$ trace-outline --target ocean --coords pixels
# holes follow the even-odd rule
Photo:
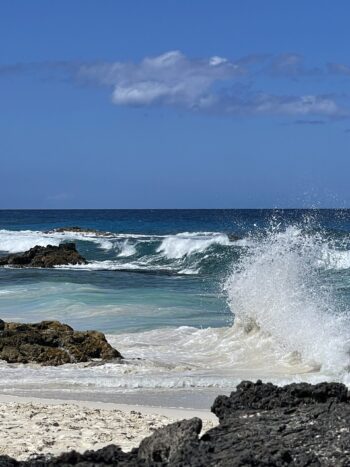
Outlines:
[[[230,393],[240,381],[260,379],[280,384],[296,381],[320,382],[333,380],[349,383],[350,320],[350,210],[313,210],[0,210],[0,255],[24,251],[36,245],[55,245],[74,240],[80,253],[89,261],[89,265],[42,269],[22,269],[0,268],[0,318],[6,321],[32,322],[53,319],[62,321],[80,330],[95,329],[102,331],[126,359],[123,363],[65,365],[60,367],[41,367],[34,365],[11,365],[0,361],[0,392],[10,394],[197,408],[208,408],[217,394]],[[65,230],[75,226],[82,228],[80,232]]]

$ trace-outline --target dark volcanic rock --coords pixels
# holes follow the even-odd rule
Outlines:
[[[300,405],[314,405],[319,403],[344,402],[348,402],[348,391],[345,385],[337,383],[321,383],[316,385],[312,385],[307,383],[292,384],[281,387],[276,386],[270,383],[263,384],[260,380],[255,383],[248,381],[244,381],[239,384],[236,391],[232,392],[230,396],[218,396],[215,401],[211,410],[221,420],[230,417],[240,410],[250,411],[263,410],[268,410],[278,408],[296,407]]]
[[[15,267],[34,267],[51,268],[58,265],[79,264],[85,264],[88,262],[78,252],[74,243],[64,243],[57,246],[49,245],[45,247],[40,246],[36,246],[23,253],[13,254],[4,257],[0,257],[0,266],[4,266],[7,265]]]
[[[98,231],[94,229],[84,228],[77,226],[65,226],[67,227],[62,227],[56,228],[48,232],[55,232],[59,233],[70,232],[79,233],[86,232],[93,233],[97,233]]]
[[[122,358],[121,354],[108,343],[103,333],[95,331],[87,331],[83,332],[75,331],[69,326],[56,321],[45,321],[33,324],[6,323],[0,319],[0,359],[7,361],[9,363],[25,363],[34,362],[46,365],[51,365],[55,366],[68,363],[86,362],[96,358],[107,360]]]
[[[138,449],[137,459],[140,464],[149,466],[154,465],[180,465],[192,457],[194,452],[197,452],[200,442],[198,436],[202,427],[202,421],[198,418],[194,418],[189,420],[184,420],[168,425],[149,437],[142,440]]]
[[[0,467],[52,467],[56,466],[65,467],[71,466],[82,467],[115,466],[122,467],[138,466],[135,450],[125,454],[118,446],[110,445],[96,451],[87,451],[83,454],[73,451],[59,455],[58,457],[54,457],[49,459],[42,455],[40,455],[28,461],[17,461],[14,459],[7,456],[0,456]]]
[[[97,451],[88,451],[83,454],[72,452],[49,459],[42,457],[25,462],[18,462],[6,456],[0,457],[0,465],[11,467],[77,466],[84,467],[110,466],[175,467],[186,467],[287,466],[350,466],[350,406],[346,386],[336,383],[323,383],[316,385],[310,385],[305,383],[288,385],[282,388],[269,384],[259,383],[242,382],[230,396],[219,396],[214,403],[212,410],[220,416],[220,424],[206,433],[200,438],[201,421],[196,418],[175,423],[155,431],[152,435],[141,442],[140,446],[127,453],[122,452],[119,447],[111,445]]]
[[[77,226],[69,226],[65,227],[61,227],[51,230],[44,232],[49,234],[52,233],[66,233],[66,232],[87,234],[96,236],[100,236],[104,237],[114,235],[110,232],[105,232],[94,229],[89,228],[85,228]]]

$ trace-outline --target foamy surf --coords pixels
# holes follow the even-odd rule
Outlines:
[[[216,244],[227,246],[231,244],[227,235],[218,233],[181,233],[176,235],[167,237],[162,241],[161,245],[157,248],[157,252],[164,254],[166,258],[172,259],[176,259],[196,253],[201,253],[208,249],[211,246]]]
[[[60,229],[46,232],[36,231],[20,231],[0,230],[0,251],[11,253],[18,253],[29,249],[37,245],[43,246],[52,245],[56,246],[63,242],[78,242],[78,248],[90,262],[86,265],[72,266],[68,265],[60,269],[68,269],[97,271],[98,270],[147,272],[183,274],[194,275],[204,271],[207,264],[216,262],[219,248],[222,255],[223,250],[234,246],[227,234],[216,232],[186,232],[173,235],[149,235],[85,231],[81,230],[78,232],[69,230],[65,231]],[[95,246],[101,252],[91,252],[91,247]],[[94,256],[100,256],[96,260]]]
[[[113,243],[109,241],[108,236],[106,238],[83,232],[48,232],[25,230],[18,231],[8,230],[0,230],[0,251],[11,253],[16,253],[23,252],[35,246],[46,246],[51,245],[58,246],[61,242],[77,241],[92,242],[96,244],[101,248],[107,250],[113,248]]]
[[[300,380],[314,382],[333,378],[316,367],[302,362],[299,356],[292,353],[287,353],[276,346],[273,338],[256,329],[248,332],[242,327],[236,326],[218,329],[199,329],[184,327],[173,329],[160,329],[147,332],[108,336],[109,341],[122,352],[126,359],[123,364],[107,363],[103,365],[86,364],[66,365],[62,367],[12,366],[5,364],[0,365],[2,376],[0,383],[0,391],[18,394],[43,394],[47,397],[61,393],[81,397],[97,399],[125,397],[146,397],[149,392],[153,395],[156,405],[163,398],[176,398],[179,393],[185,394],[186,400],[190,407],[194,404],[193,399],[201,395],[204,407],[208,405],[214,394],[231,391],[242,379],[255,379],[260,378],[279,384]],[[45,387],[41,386],[44,377]]]
[[[320,272],[318,266],[326,245],[321,235],[313,235],[303,232],[300,228],[291,226],[282,232],[273,230],[258,242],[250,250],[234,267],[225,284],[229,303],[236,320],[248,328],[254,326],[273,338],[276,349],[298,354],[303,362],[335,376],[347,372],[349,367],[350,333],[349,314],[340,308],[330,284],[321,281]]]

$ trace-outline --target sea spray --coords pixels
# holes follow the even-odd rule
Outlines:
[[[118,255],[120,257],[129,257],[135,255],[137,250],[136,251],[135,245],[130,243],[128,239],[127,239],[122,242],[122,243],[118,245],[120,249],[120,251]]]
[[[350,323],[348,314],[340,311],[332,289],[321,281],[322,270],[320,266],[324,260],[325,248],[329,248],[322,234],[308,231],[298,226],[290,226],[282,231],[277,226],[270,229],[267,235],[258,237],[251,245],[248,252],[236,263],[224,286],[230,307],[235,317],[235,326],[244,326],[248,332],[254,326],[274,340],[276,348],[292,355],[300,356],[300,359],[315,368],[319,367],[322,371],[336,375],[346,371],[349,365],[349,351]]]

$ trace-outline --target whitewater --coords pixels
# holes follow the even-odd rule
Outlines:
[[[4,254],[24,251],[36,245],[55,245],[73,240],[90,263],[83,266],[69,266],[52,270],[20,270],[4,268],[0,272],[0,317],[5,320],[36,321],[43,319],[58,319],[80,329],[98,329],[106,333],[109,340],[125,357],[124,364],[81,364],[50,368],[0,363],[0,391],[14,394],[105,400],[194,407],[206,407],[216,393],[230,392],[241,380],[258,378],[280,384],[295,381],[340,381],[350,385],[350,246],[349,213],[345,211],[314,212],[210,212],[206,222],[201,221],[206,212],[168,212],[164,213],[145,212],[141,229],[136,214],[114,213],[115,218],[106,220],[110,213],[97,222],[93,213],[66,214],[70,219],[63,219],[67,229],[61,229],[62,213],[53,222],[33,212],[31,222],[0,222],[0,252]],[[69,225],[77,225],[79,220],[86,228],[78,232],[69,230]]]

